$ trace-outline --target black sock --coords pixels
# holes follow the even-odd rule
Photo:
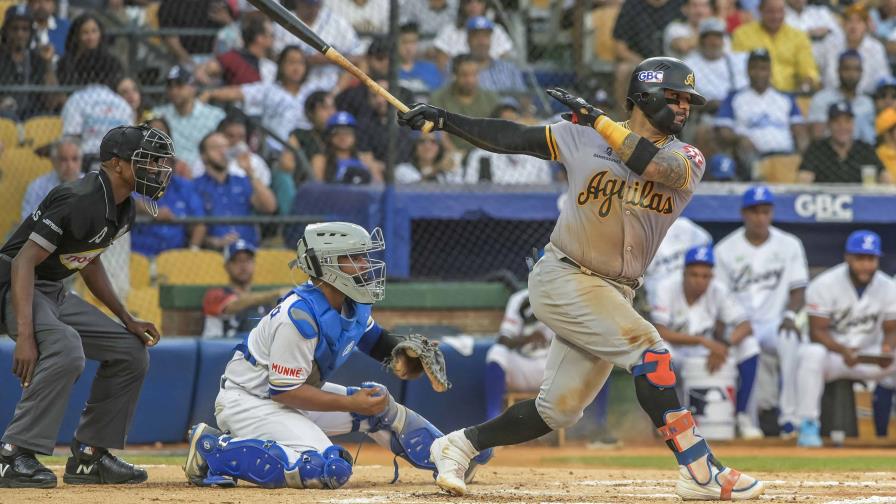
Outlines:
[[[496,446],[503,446],[515,444],[535,439],[548,433],[552,430],[544,421],[536,409],[534,398],[514,404],[497,417],[482,424],[464,430],[464,434],[478,452]]]
[[[665,426],[665,421],[664,416],[667,411],[681,408],[681,404],[675,391],[674,388],[659,388],[651,384],[644,375],[634,376],[634,382],[637,398],[642,408],[649,416],[657,428]],[[666,441],[667,446],[674,452],[676,452],[675,445],[670,441]]]

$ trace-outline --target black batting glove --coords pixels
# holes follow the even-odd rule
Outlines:
[[[569,108],[572,112],[560,114],[564,119],[575,124],[585,125],[590,127],[594,127],[595,123],[600,116],[607,115],[604,111],[589,104],[582,98],[571,94],[559,87],[556,87],[545,90],[549,95]]]
[[[408,112],[399,112],[397,115],[397,121],[400,126],[408,127],[414,130],[421,130],[427,121],[434,123],[433,131],[442,130],[446,122],[447,112],[443,109],[426,104],[420,103],[416,103],[411,105]]]

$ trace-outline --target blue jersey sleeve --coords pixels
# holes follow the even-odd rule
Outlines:
[[[374,346],[379,340],[382,334],[383,330],[375,321],[371,316],[368,320],[367,329],[359,341],[357,348],[362,352],[369,355]]]

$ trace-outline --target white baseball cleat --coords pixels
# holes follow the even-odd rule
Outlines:
[[[183,469],[189,482],[198,486],[203,486],[203,480],[207,475],[208,469],[208,465],[199,453],[198,446],[199,439],[202,435],[209,434],[220,436],[222,432],[204,423],[199,423],[191,428],[189,435],[189,451]]]
[[[460,429],[435,440],[430,447],[430,459],[436,466],[438,474],[435,483],[443,490],[452,495],[459,496],[465,495],[466,490],[465,475],[472,459],[478,453]]]
[[[686,466],[679,466],[680,472],[676,488],[676,494],[684,500],[746,500],[758,498],[765,490],[764,484],[759,480],[730,468],[724,468],[720,470],[710,463],[710,479],[705,485],[699,483],[695,480]]]
[[[742,412],[737,414],[736,421],[737,430],[740,438],[746,440],[764,439],[764,432],[756,426],[748,414]]]

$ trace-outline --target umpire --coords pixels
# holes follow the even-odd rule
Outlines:
[[[55,487],[57,477],[36,459],[35,453],[51,455],[74,382],[84,369],[85,357],[101,362],[72,443],[72,456],[68,459],[63,479],[66,484],[101,484],[140,483],[147,479],[146,471],[110,455],[108,448],[122,449],[149,363],[146,347],[155,344],[161,336],[154,324],[133,318],[114,293],[99,254],[133,227],[136,205],[130,195],[135,190],[152,213],[171,176],[174,151],[172,140],[161,131],[147,126],[119,126],[107,132],[100,146],[101,169],[78,180],[55,187],[0,249],[0,334],[5,330],[16,342],[12,371],[22,381],[23,391],[13,417],[0,442],[0,488]],[[68,294],[61,281],[79,271],[88,289],[119,318],[123,326],[77,296]]]

